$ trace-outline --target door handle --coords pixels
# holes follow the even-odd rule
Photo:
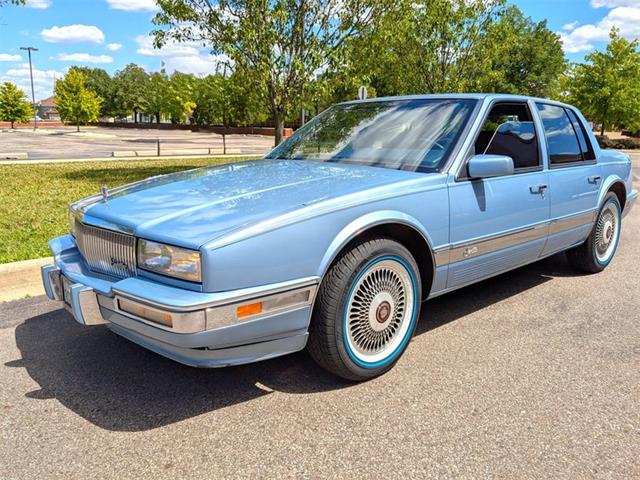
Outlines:
[[[592,184],[597,184],[597,183],[601,178],[600,176],[596,175],[588,177],[588,182]]]
[[[539,184],[537,185],[530,185],[529,187],[530,193],[535,194],[540,194],[544,199],[544,194],[545,190],[549,187],[545,184]]]

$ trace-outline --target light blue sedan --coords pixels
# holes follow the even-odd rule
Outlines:
[[[601,150],[581,113],[573,107],[548,100],[515,96],[479,95],[434,95],[373,99],[339,104],[319,115],[261,160],[160,176],[103,192],[70,205],[70,233],[49,242],[56,262],[41,269],[47,296],[63,302],[78,322],[85,325],[106,324],[111,330],[157,353],[191,366],[220,367],[267,359],[307,348],[319,365],[340,376],[355,381],[372,378],[389,370],[405,351],[415,329],[423,301],[565,250],[575,267],[595,274],[612,262],[620,237],[622,219],[635,201],[629,157],[617,152]]]

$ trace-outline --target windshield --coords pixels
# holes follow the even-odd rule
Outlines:
[[[316,117],[265,157],[272,158],[349,163],[422,172],[436,171],[446,162],[475,104],[476,100],[444,99],[411,99],[335,105]]]

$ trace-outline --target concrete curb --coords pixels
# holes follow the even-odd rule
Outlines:
[[[53,263],[52,257],[41,258],[4,264],[0,264],[0,302],[4,302],[21,299],[30,296],[36,296],[44,294],[44,290],[41,281],[40,266]]]

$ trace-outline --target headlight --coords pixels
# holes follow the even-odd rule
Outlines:
[[[201,264],[200,253],[196,251],[163,244],[147,240],[138,239],[137,246],[137,263],[140,268],[161,274],[186,280],[196,282],[201,282]]]

